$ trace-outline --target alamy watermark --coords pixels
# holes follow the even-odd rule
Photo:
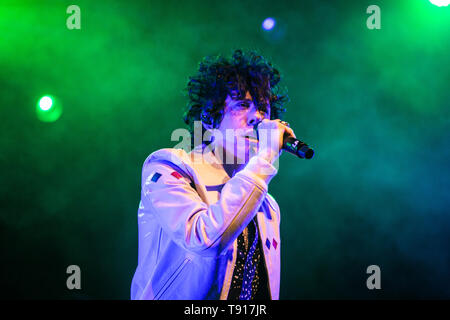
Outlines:
[[[79,6],[75,5],[71,5],[67,7],[66,12],[66,13],[71,15],[66,19],[66,25],[69,30],[77,29],[81,29],[81,11]]]
[[[379,6],[375,5],[371,5],[367,7],[366,12],[367,14],[371,14],[367,19],[366,24],[367,28],[371,30],[376,29],[381,29],[381,11]]]
[[[366,273],[371,275],[367,278],[366,285],[369,290],[377,289],[381,289],[381,271],[379,266],[377,265],[371,265],[367,267]]]
[[[192,152],[192,162],[197,163],[212,162],[220,164],[244,164],[261,150],[268,150],[276,152],[280,152],[278,144],[280,133],[278,129],[258,129],[258,132],[252,129],[226,129],[224,133],[216,129],[210,129],[203,132],[201,121],[194,121],[193,139],[190,130],[182,128],[175,129],[171,135],[171,141],[179,141],[173,148],[182,149],[187,153]],[[272,164],[277,170],[279,165],[278,157],[276,156]],[[175,156],[171,160],[176,164],[181,164],[180,159]],[[192,140],[196,148],[192,150],[191,145]],[[200,150],[198,146],[205,146]],[[211,152],[215,155],[211,158]],[[264,167],[261,173],[264,174]]]
[[[80,290],[81,288],[81,270],[79,266],[77,265],[71,265],[67,267],[66,272],[66,273],[71,275],[66,279],[66,285],[69,290],[77,289]]]

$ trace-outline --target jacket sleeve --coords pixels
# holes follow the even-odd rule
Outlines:
[[[209,205],[202,200],[184,172],[179,172],[167,164],[156,162],[150,162],[144,165],[142,179],[142,200],[145,208],[149,208],[167,234],[179,245],[189,251],[208,256],[216,256],[222,253],[235,239],[255,216],[267,193],[268,183],[277,172],[276,168],[262,158],[256,156],[251,158],[245,168],[229,180],[224,186],[217,202]]]

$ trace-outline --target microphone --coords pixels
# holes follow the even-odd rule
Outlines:
[[[309,159],[313,158],[314,154],[314,150],[311,148],[305,143],[293,137],[288,137],[284,139],[282,149],[303,159]],[[254,125],[254,130],[257,134],[257,138],[259,141],[258,126],[260,122],[259,122]]]
[[[283,144],[282,149],[288,152],[298,156],[300,158],[310,159],[313,158],[314,154],[314,150],[307,145],[307,144],[295,138],[291,137],[287,137],[284,141]]]

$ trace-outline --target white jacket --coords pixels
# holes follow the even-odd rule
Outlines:
[[[139,244],[138,264],[131,286],[131,299],[199,300],[208,299],[227,299],[237,254],[237,238],[256,214],[258,223],[269,283],[269,288],[272,299],[279,299],[280,269],[280,214],[278,204],[267,192],[270,179],[278,172],[268,161],[256,156],[252,157],[244,169],[231,178],[227,174],[210,151],[203,154],[200,146],[188,154],[183,149],[162,149],[150,154],[143,165],[141,199],[138,212]]]

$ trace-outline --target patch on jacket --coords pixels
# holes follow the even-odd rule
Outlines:
[[[156,172],[155,172],[151,179],[152,182],[157,182],[158,180],[162,175],[160,173]]]
[[[171,174],[172,176],[178,179],[182,178],[182,175],[176,171],[173,171]]]
[[[272,246],[274,250],[276,250],[278,245],[277,241],[276,241],[274,237],[272,240],[272,244],[271,242],[268,237],[267,239],[266,237],[266,241],[265,243],[268,249],[270,250],[271,246]]]

